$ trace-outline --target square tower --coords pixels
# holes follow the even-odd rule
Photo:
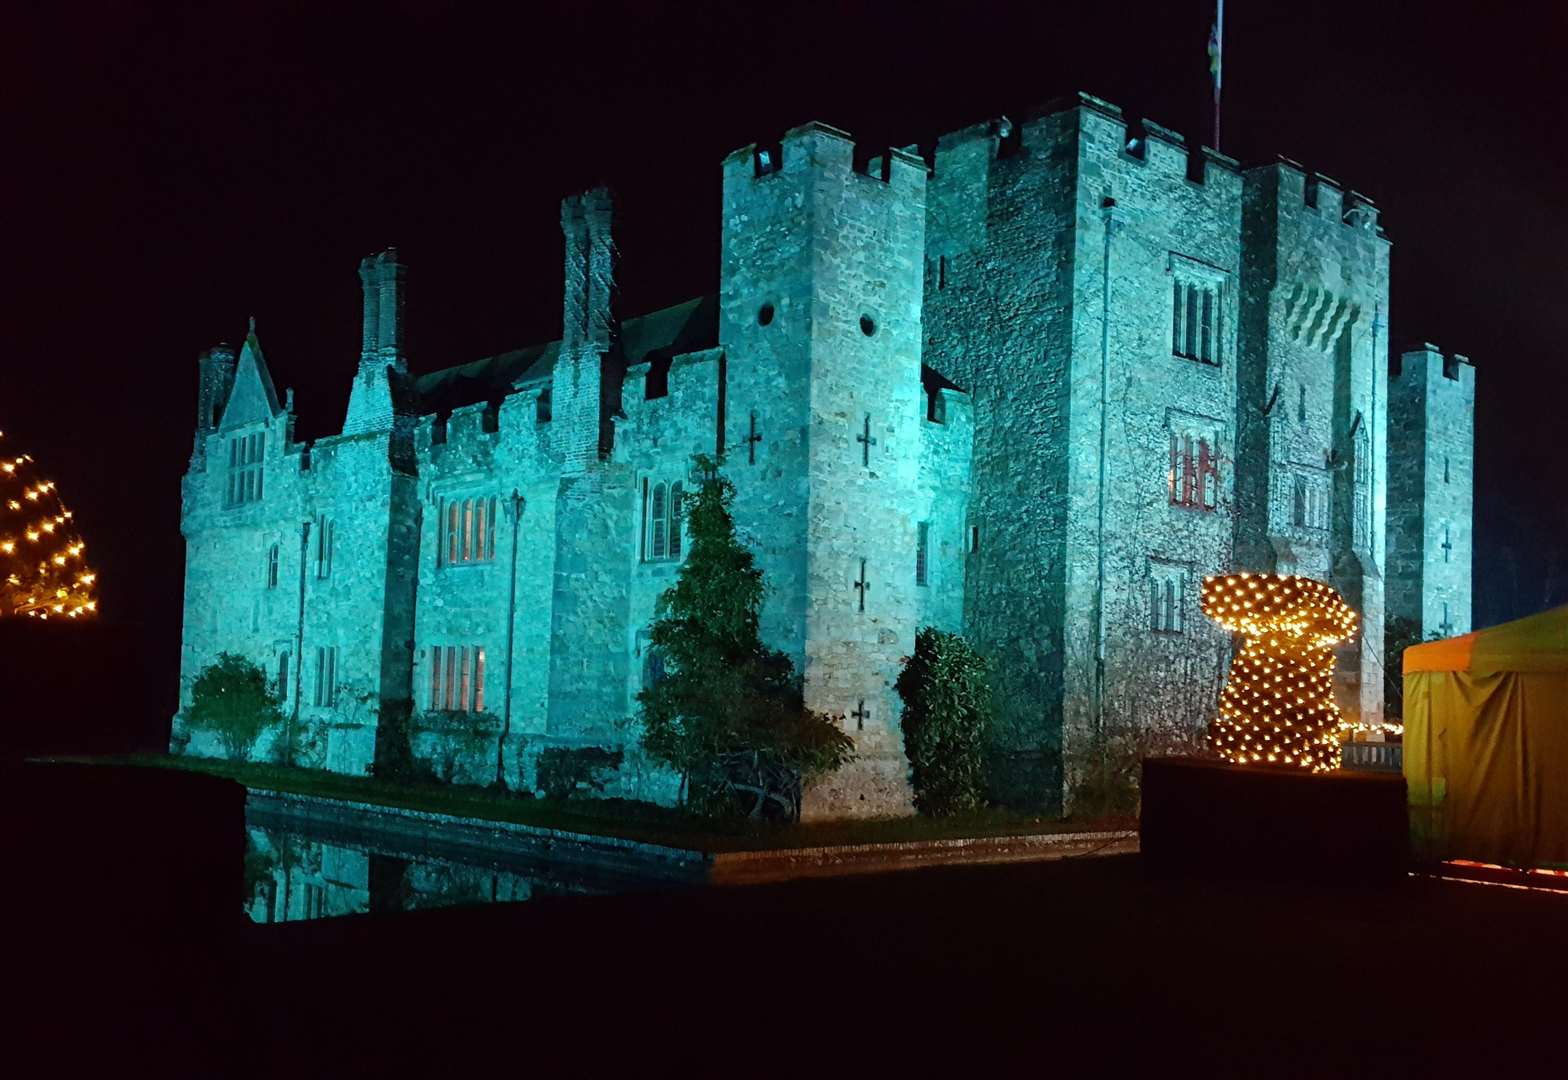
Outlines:
[[[1453,636],[1471,631],[1474,405],[1475,367],[1462,355],[1445,356],[1435,345],[1425,344],[1404,353],[1389,383],[1389,438],[1400,452],[1391,456],[1388,484],[1388,617],[1410,620],[1421,638]]]

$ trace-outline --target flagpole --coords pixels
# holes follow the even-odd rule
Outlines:
[[[1221,89],[1222,73],[1224,0],[1217,0],[1217,14],[1215,28],[1215,50],[1213,75],[1214,79],[1214,148],[1218,151],[1221,147]]]

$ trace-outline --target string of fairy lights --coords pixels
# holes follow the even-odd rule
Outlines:
[[[0,431],[0,617],[23,616],[44,619],[54,616],[78,618],[98,610],[94,587],[97,576],[84,560],[85,544],[75,532],[72,512],[63,505],[54,482],[38,476],[32,455],[6,453],[4,433]]]
[[[1300,576],[1242,573],[1205,578],[1201,592],[1201,611],[1220,626],[1245,638],[1221,695],[1219,714],[1209,725],[1210,746],[1222,759],[1234,763],[1327,772],[1339,767],[1343,729],[1355,726],[1344,722],[1333,696],[1334,646],[1355,636],[1358,616],[1330,585]]]

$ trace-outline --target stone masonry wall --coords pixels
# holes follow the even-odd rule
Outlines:
[[[1149,122],[1131,134],[1118,111],[1094,99],[1079,106],[1070,428],[1067,601],[1064,619],[1066,763],[1070,788],[1077,769],[1091,767],[1102,731],[1201,730],[1228,657],[1227,642],[1198,614],[1198,586],[1204,575],[1229,568],[1233,538],[1237,288],[1240,254],[1241,183],[1233,162],[1208,152],[1192,161],[1180,137]],[[1173,291],[1176,281],[1213,287],[1218,300],[1211,362],[1176,355],[1173,345]],[[1174,505],[1172,495],[1172,440],[1205,439],[1217,459],[1217,493],[1197,506]],[[1174,611],[1161,629],[1153,629],[1153,587],[1172,577]],[[1104,677],[1096,688],[1097,653]]]
[[[1403,355],[1398,375],[1390,382],[1390,438],[1409,449],[1395,459],[1389,479],[1388,572],[1388,613],[1413,620],[1422,635],[1453,636],[1472,629],[1471,595],[1475,368],[1461,355],[1446,357],[1433,345],[1424,345]]]

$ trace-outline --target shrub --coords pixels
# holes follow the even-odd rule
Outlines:
[[[231,760],[244,760],[262,733],[270,727],[281,727],[284,721],[278,698],[271,688],[267,675],[259,666],[241,656],[225,652],[198,674],[192,690],[192,702],[185,714],[186,724],[193,729],[212,731],[218,736]]]
[[[765,587],[751,552],[736,538],[729,509],[735,490],[713,461],[699,455],[695,461],[704,478],[697,491],[686,497],[688,553],[674,584],[659,597],[650,639],[664,661],[664,675],[638,695],[646,751],[651,758],[675,769],[682,777],[688,807],[711,816],[799,819],[802,788],[812,779],[836,769],[853,755],[853,743],[831,719],[805,708],[800,683],[787,656],[762,644],[757,625]]]
[[[915,808],[925,815],[942,816],[971,812],[984,806],[985,753],[991,716],[991,702],[986,661],[960,636],[926,626],[917,633],[913,655],[907,658],[895,686],[903,702],[902,725],[906,754],[911,764]]]
[[[536,783],[545,798],[566,800],[583,788],[596,793],[605,791],[606,782],[600,778],[602,773],[618,770],[623,762],[623,752],[590,746],[581,748],[561,747],[546,748],[540,752],[537,764]]]

